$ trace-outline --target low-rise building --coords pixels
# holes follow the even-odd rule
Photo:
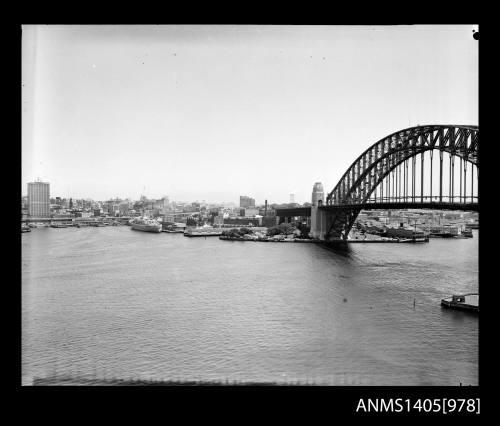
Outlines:
[[[278,223],[278,217],[276,216],[263,216],[262,219],[262,226],[267,227],[272,227],[277,225]]]
[[[247,225],[254,226],[259,226],[259,219],[255,218],[237,217],[235,218],[225,218],[223,221],[224,225],[238,225],[243,226]]]
[[[77,211],[74,213],[74,217],[79,218],[89,218],[93,216],[93,213],[91,212],[81,211]]]
[[[243,216],[248,217],[254,217],[257,215],[259,215],[259,209],[255,208],[246,208],[242,210],[244,212]]]

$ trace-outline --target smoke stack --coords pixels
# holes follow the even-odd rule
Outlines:
[[[265,201],[265,212],[264,216],[267,216],[267,198]]]

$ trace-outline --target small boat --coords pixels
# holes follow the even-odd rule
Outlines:
[[[476,293],[469,293],[471,294],[456,295],[452,295],[451,299],[441,299],[441,306],[454,309],[467,311],[472,312],[479,312],[479,295]],[[466,296],[477,296],[477,304],[473,303],[466,303]]]
[[[185,223],[164,223],[166,222],[162,223],[162,232],[173,233],[184,233],[187,227]]]
[[[21,227],[21,231],[22,233],[27,232],[31,232],[31,227],[28,226],[23,224]]]
[[[461,235],[466,238],[473,238],[473,234],[471,229],[465,228],[461,230]]]

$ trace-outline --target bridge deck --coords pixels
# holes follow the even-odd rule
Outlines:
[[[392,209],[414,209],[449,210],[479,211],[479,203],[465,203],[435,202],[382,202],[378,203],[347,204],[335,205],[328,205],[320,207],[320,209],[329,210],[335,210],[349,208],[361,208],[362,210],[385,209],[391,210]]]
[[[335,205],[329,205],[321,206],[320,209],[325,210],[333,210],[357,208],[362,210],[387,209],[417,209],[446,210],[479,211],[479,203],[471,203],[429,202],[381,202],[379,203],[345,204]],[[301,207],[299,208],[280,208],[276,209],[276,215],[282,217],[311,216],[311,207]]]
[[[276,216],[285,217],[306,216],[311,216],[311,207],[294,207],[292,208],[278,208],[274,211],[276,211]]]

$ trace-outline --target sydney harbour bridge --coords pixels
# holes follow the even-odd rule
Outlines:
[[[345,241],[360,211],[371,209],[409,209],[458,210],[479,211],[479,127],[470,125],[439,125],[421,125],[397,131],[381,139],[372,145],[355,160],[343,175],[337,184],[327,195],[326,200],[321,197],[313,197],[312,207],[285,208],[277,209],[276,214],[281,218],[304,216],[311,216],[311,237],[325,241]]]

